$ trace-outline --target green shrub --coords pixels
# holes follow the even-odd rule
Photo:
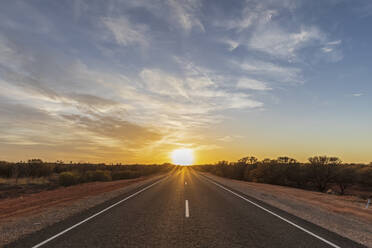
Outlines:
[[[137,178],[141,176],[141,173],[136,171],[126,170],[123,170],[119,171],[113,171],[112,174],[112,180],[130,179]]]
[[[59,179],[58,177],[59,183],[60,185],[65,186],[75,185],[75,184],[79,183],[79,176],[76,174],[72,172],[63,172],[59,174]]]
[[[97,170],[95,171],[87,171],[85,177],[86,181],[110,181],[111,179],[111,175],[110,171]]]

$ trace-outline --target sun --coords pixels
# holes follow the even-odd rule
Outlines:
[[[173,164],[185,166],[192,165],[194,161],[194,157],[193,150],[188,148],[181,148],[183,149],[179,149],[173,150],[171,156]]]

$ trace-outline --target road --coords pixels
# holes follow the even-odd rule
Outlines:
[[[296,217],[219,185],[203,176],[190,168],[183,168],[160,180],[143,188],[138,189],[114,200],[28,236],[21,240],[9,245],[9,247],[281,247],[285,248],[294,247],[364,247],[349,240]]]

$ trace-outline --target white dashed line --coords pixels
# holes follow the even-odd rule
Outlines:
[[[188,200],[185,200],[185,217],[188,218],[189,218],[189,207]]]

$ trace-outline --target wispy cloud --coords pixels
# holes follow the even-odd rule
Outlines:
[[[147,30],[146,26],[142,24],[132,24],[126,17],[122,16],[117,18],[106,17],[102,19],[103,24],[110,30],[116,42],[120,45],[126,46],[128,45],[139,44],[143,46],[148,46],[148,38],[146,34]]]
[[[221,141],[234,142],[235,136],[221,131],[220,126],[231,128],[231,123],[253,112],[268,108],[274,103],[279,105],[283,88],[293,99],[299,96],[294,92],[300,88],[313,88],[313,80],[319,80],[314,86],[326,84],[322,76],[333,71],[326,68],[328,63],[337,62],[343,59],[344,48],[356,49],[351,40],[342,32],[340,24],[324,25],[325,15],[321,18],[307,14],[307,5],[324,7],[294,0],[239,0],[232,3],[224,1],[174,0],[99,1],[76,1],[66,4],[64,8],[57,8],[56,4],[20,1],[1,2],[1,8],[7,10],[0,18],[0,130],[3,134],[0,143],[20,148],[33,144],[35,150],[42,152],[45,145],[57,155],[62,148],[75,155],[81,154],[90,159],[127,156],[131,158],[141,154],[164,154],[174,147],[183,146],[205,149],[219,149],[210,143]],[[347,92],[340,94],[359,97],[364,94]],[[215,126],[214,135],[207,136]]]
[[[228,46],[228,50],[231,51],[235,50],[240,44],[239,42],[231,39],[221,39],[221,43],[223,43],[227,45]]]
[[[173,15],[173,20],[181,26],[184,30],[189,31],[194,27],[198,27],[200,30],[205,31],[205,29],[202,23],[199,18],[198,18],[196,13],[198,12],[201,7],[201,1],[197,0],[184,0],[180,1],[176,0],[168,0],[168,3],[170,7],[173,11],[171,11],[171,15]]]
[[[231,19],[225,20],[215,20],[214,23],[215,26],[222,27],[229,30],[234,30],[238,32],[241,32],[256,25],[261,25],[266,24],[270,22],[273,16],[277,14],[276,10],[269,7],[270,6],[266,6],[264,1],[260,4],[254,4],[251,2],[247,1],[240,15]]]
[[[132,7],[138,8],[138,7],[146,9],[150,13],[163,21],[165,20],[169,26],[173,29],[177,28],[183,32],[188,33],[194,28],[203,32],[206,30],[200,18],[202,15],[200,11],[202,6],[203,2],[198,0],[159,0],[153,1],[139,0],[136,1],[130,1],[125,3],[127,6]]]
[[[273,88],[268,87],[267,84],[261,81],[249,78],[240,78],[237,84],[237,88],[244,89],[258,90],[262,91],[266,90],[270,90]]]
[[[276,26],[268,27],[263,28],[255,31],[252,37],[248,42],[248,48],[256,50],[277,57],[290,60],[296,58],[296,52],[300,49],[307,45],[311,45],[311,42],[321,41],[325,39],[323,34],[315,27],[311,27],[303,28],[298,32],[292,32],[286,31],[281,28]]]
[[[262,61],[258,60],[247,60],[239,65],[242,70],[247,72],[260,78],[264,78],[273,82],[287,83],[294,84],[303,83],[304,81],[301,69],[293,67],[282,66],[269,62]],[[232,63],[236,65],[236,61]]]
[[[361,93],[353,93],[352,96],[357,97],[363,96],[365,94]]]

